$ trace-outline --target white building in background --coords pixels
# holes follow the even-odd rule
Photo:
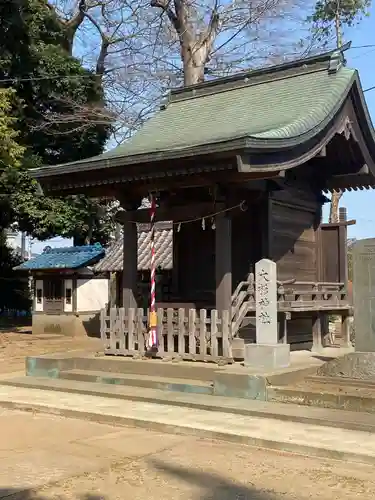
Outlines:
[[[6,231],[7,235],[7,243],[9,246],[17,255],[22,256],[26,261],[36,255],[31,252],[31,242],[30,238],[27,238],[26,235],[19,232],[15,230],[10,230],[10,229]]]
[[[20,248],[18,244],[19,237],[19,233],[16,231],[7,230],[6,232],[7,234],[7,243],[11,249],[12,248],[14,251],[18,251],[18,247],[20,250]]]

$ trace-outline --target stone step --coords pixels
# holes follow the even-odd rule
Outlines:
[[[38,412],[110,424],[144,428],[161,432],[196,436],[208,439],[216,439],[259,447],[286,451],[306,455],[375,465],[375,433],[349,430],[340,428],[340,415],[345,412],[339,412],[335,426],[329,426],[327,421],[325,427],[293,421],[289,422],[271,418],[264,418],[235,415],[231,413],[172,406],[168,404],[156,404],[138,401],[136,402],[91,395],[75,394],[64,391],[60,392],[0,385],[0,407],[32,412]],[[53,382],[71,382],[66,380],[54,380]],[[207,399],[216,397],[199,395]]]
[[[169,378],[146,375],[122,373],[117,373],[94,371],[76,369],[76,370],[61,371],[58,378],[63,379],[105,384],[117,385],[146,388],[175,392],[181,392],[203,394],[213,394],[213,383],[205,381],[194,380],[175,378]]]
[[[328,376],[310,375],[305,378],[306,382],[314,384],[322,385],[323,387],[329,385],[349,387],[367,388],[371,390],[375,390],[375,380],[365,380],[354,378],[334,376]]]
[[[58,377],[61,371],[76,370],[84,370],[102,372],[155,376],[156,377],[175,378],[211,382],[214,377],[214,372],[221,368],[215,364],[196,362],[197,363],[185,362],[163,362],[159,360],[151,359],[145,360],[128,358],[120,356],[89,355],[83,356],[75,355],[69,356],[62,354],[60,355],[47,355],[28,357],[26,359],[26,374],[33,376],[37,376]]]
[[[0,380],[0,384],[4,386],[28,389],[34,389],[71,394],[94,396],[111,399],[125,400],[134,402],[158,404],[173,407],[183,407],[214,412],[222,412],[233,415],[264,418],[270,418],[280,421],[304,423],[319,426],[329,426],[358,431],[375,432],[375,421],[373,415],[368,413],[356,413],[349,411],[344,411],[295,405],[220,396],[210,396],[203,394],[198,394],[166,391],[139,387],[86,382],[74,380],[60,379],[51,379],[43,377],[27,377],[23,376]]]
[[[267,399],[271,401],[316,407],[359,412],[375,413],[375,388],[367,385],[350,385],[344,386],[340,384],[328,383],[319,383],[315,381],[311,383],[307,381],[296,386],[282,387],[269,387],[267,390]]]

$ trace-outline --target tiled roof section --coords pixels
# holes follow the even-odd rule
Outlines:
[[[165,270],[172,269],[173,265],[173,231],[171,223],[161,223],[156,225],[155,237],[156,255],[156,265]],[[119,240],[112,245],[107,251],[105,256],[95,267],[95,272],[111,272],[122,271],[123,267],[123,241]],[[150,269],[150,241],[151,235],[148,224],[138,226],[138,270],[146,270]]]
[[[335,108],[339,107],[346,97],[355,75],[353,70],[344,67],[332,74],[326,69],[320,69],[312,72],[306,71],[284,78],[270,79],[252,83],[251,78],[244,85],[174,101],[173,98],[165,109],[151,118],[129,142],[116,148],[107,156],[131,156],[149,153],[188,149],[204,145],[215,144],[245,138],[260,142],[264,140],[285,140],[302,137],[310,132],[316,134],[326,119],[333,117]]]
[[[104,248],[99,245],[94,245],[90,246],[71,247],[59,248],[53,248],[47,247],[42,254],[21,264],[14,269],[18,270],[44,270],[77,269],[86,266],[95,264],[100,258],[104,256],[105,252]]]
[[[343,55],[340,51],[332,52],[260,70],[250,71],[185,88],[172,90],[167,101],[160,111],[150,118],[134,136],[123,144],[99,156],[64,165],[33,170],[35,178],[57,174],[61,171],[75,171],[75,166],[87,164],[87,169],[116,166],[120,164],[139,163],[163,156],[177,157],[199,151],[230,150],[230,145],[240,143],[242,148],[275,148],[293,146],[307,142],[323,130],[339,111],[355,82],[360,87],[358,74],[356,70],[345,67]]]

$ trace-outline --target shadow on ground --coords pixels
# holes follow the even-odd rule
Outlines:
[[[148,461],[150,465],[162,474],[173,476],[191,485],[198,486],[201,490],[199,497],[196,497],[196,500],[280,500],[280,496],[274,493],[265,491],[260,491],[253,487],[249,484],[245,485],[240,484],[229,481],[221,476],[213,474],[209,472],[193,470],[165,463],[156,459]],[[243,478],[248,480],[250,482],[251,478]]]
[[[25,321],[25,320],[17,322],[9,321],[0,318],[0,333],[10,333],[27,334],[31,334],[32,332],[31,321]]]
[[[33,490],[28,490],[30,489],[20,491],[12,488],[7,489],[0,489],[0,500],[53,500],[53,499],[38,493]],[[101,496],[92,494],[83,494],[85,495],[77,496],[75,500],[106,500],[105,496]],[[60,500],[64,500],[63,498],[59,497]]]

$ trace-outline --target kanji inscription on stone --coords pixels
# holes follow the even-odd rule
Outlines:
[[[277,301],[277,288],[276,263],[268,259],[262,259],[256,263],[255,270],[256,300],[256,340],[258,344],[266,344],[273,345],[278,343]]]

